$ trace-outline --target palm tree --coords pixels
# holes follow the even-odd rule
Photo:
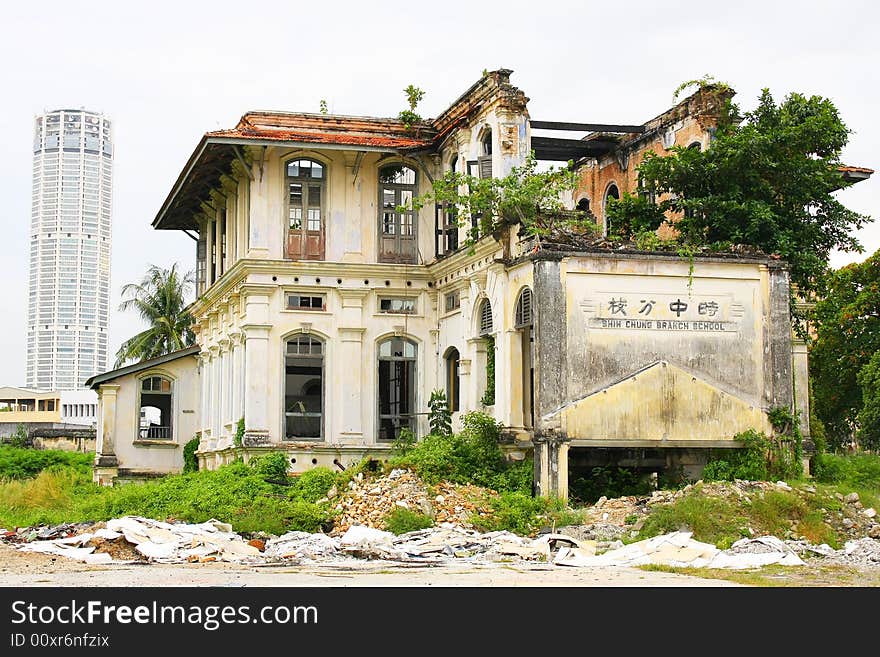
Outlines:
[[[141,361],[163,355],[193,345],[196,339],[191,327],[192,317],[186,309],[186,298],[194,284],[194,275],[191,271],[181,276],[175,263],[169,270],[151,265],[140,284],[126,284],[122,290],[123,301],[118,308],[123,311],[134,309],[150,327],[123,342],[116,354],[116,367],[120,367],[129,361]]]

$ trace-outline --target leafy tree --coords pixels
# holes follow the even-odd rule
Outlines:
[[[521,167],[514,167],[508,175],[502,178],[480,178],[452,170],[434,181],[429,192],[413,199],[412,208],[418,211],[431,202],[455,208],[458,226],[474,226],[468,241],[472,242],[495,229],[503,221],[520,222],[528,234],[552,240],[563,239],[566,235],[595,233],[596,225],[590,214],[565,212],[565,199],[578,187],[579,175],[569,167],[537,171],[537,161],[532,152]]]
[[[411,129],[413,124],[422,122],[423,118],[415,111],[418,104],[423,98],[425,94],[423,90],[411,84],[403,90],[407,98],[409,109],[401,111],[398,116],[398,119],[403,122],[407,130]]]
[[[816,325],[816,338],[810,349],[810,363],[815,413],[825,426],[827,440],[830,447],[838,448],[854,435],[858,423],[860,410],[867,399],[873,400],[878,392],[871,390],[877,385],[876,366],[868,366],[880,348],[880,250],[863,262],[850,264],[832,273],[824,280],[813,315]],[[866,366],[865,371],[860,382],[859,375]],[[868,421],[871,416],[866,414],[862,419]]]
[[[830,250],[861,251],[861,246],[851,232],[872,219],[845,208],[832,194],[846,185],[839,172],[841,152],[850,134],[830,99],[791,93],[778,105],[766,88],[759,97],[758,106],[739,122],[737,106],[726,102],[712,145],[704,151],[676,146],[666,157],[648,152],[638,168],[641,196],[621,198],[610,213],[611,222],[633,229],[656,229],[668,215],[672,218],[683,242],[697,245],[726,244],[751,245],[768,254],[777,254],[789,263],[792,281],[802,293],[814,290],[827,269]]]
[[[864,449],[876,451],[880,449],[880,351],[876,351],[857,376],[858,382],[861,387],[863,404],[858,416],[858,429],[857,436],[859,445]]]
[[[147,329],[123,342],[116,354],[116,368],[128,361],[140,361],[160,356],[192,345],[196,341],[191,327],[193,318],[186,309],[186,298],[194,285],[194,275],[191,271],[182,276],[174,263],[170,269],[164,269],[154,265],[149,268],[142,281],[137,284],[127,284],[122,291],[123,301],[119,307],[121,311],[135,310],[148,325]]]

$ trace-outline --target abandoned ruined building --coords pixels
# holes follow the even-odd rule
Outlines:
[[[271,450],[285,450],[294,473],[317,465],[343,469],[369,455],[385,460],[401,427],[428,434],[428,400],[433,389],[446,391],[456,427],[467,410],[483,409],[505,425],[505,448],[512,459],[534,457],[537,493],[566,495],[569,472],[604,463],[699,472],[708,448],[735,447],[732,436],[747,429],[770,431],[767,410],[777,406],[796,409],[807,419],[807,359],[805,347],[792,336],[789,314],[789,276],[783,262],[765,257],[728,256],[698,257],[692,274],[689,260],[673,254],[604,249],[560,250],[539,247],[512,224],[465,244],[471,226],[459,226],[443,206],[402,213],[399,209],[449,170],[502,178],[534,152],[538,161],[573,161],[581,181],[569,207],[591,212],[604,230],[606,200],[636,188],[636,167],[649,149],[661,154],[674,146],[707,148],[725,96],[704,88],[644,125],[571,124],[530,119],[525,94],[510,83],[510,70],[487,72],[437,118],[409,126],[396,119],[269,111],[247,112],[234,128],[205,133],[152,222],[155,229],[179,231],[196,243],[197,300],[192,304],[198,346],[92,377],[100,399],[95,478],[103,484],[182,470],[184,444],[199,435],[199,466],[209,468]],[[581,129],[583,139],[535,136],[533,132]],[[869,170],[853,169],[847,175],[867,177]]]

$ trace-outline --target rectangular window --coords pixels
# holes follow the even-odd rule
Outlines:
[[[286,297],[286,309],[291,310],[326,310],[326,301],[324,295],[305,295],[297,293],[288,293]]]
[[[445,299],[445,311],[450,312],[460,308],[460,295],[459,291],[456,291],[446,294]]]
[[[413,298],[384,297],[379,299],[379,311],[383,313],[396,314],[412,314],[416,312],[416,300]]]

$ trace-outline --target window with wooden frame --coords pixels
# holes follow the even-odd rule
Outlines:
[[[378,416],[379,420],[378,441],[391,441],[399,437],[401,428],[415,430],[416,408],[416,368],[417,346],[406,338],[394,337],[386,340],[378,345]]]
[[[458,232],[457,209],[454,204],[445,202],[435,204],[435,252],[438,257],[456,251],[458,247]],[[458,164],[458,153],[450,159],[450,172],[456,173]]]
[[[403,297],[379,297],[379,312],[391,314],[414,314],[416,311],[416,299]]]
[[[301,334],[288,339],[285,346],[284,365],[285,371],[284,408],[285,440],[311,440],[320,439],[323,433],[324,383],[324,343],[319,337],[309,334]]]
[[[484,299],[480,305],[479,310],[479,336],[487,336],[493,332],[493,327],[492,308],[489,299]]]
[[[492,178],[492,129],[486,128],[481,136],[479,145],[480,153],[478,157],[479,177],[483,179]]]
[[[517,329],[532,325],[533,321],[532,314],[532,290],[528,287],[524,287],[521,291],[518,297],[515,310],[515,318],[514,327]]]
[[[320,260],[324,259],[325,240],[325,225],[326,169],[322,163],[308,159],[297,159],[286,162],[288,221],[287,254],[290,259],[305,259]]]
[[[445,312],[451,312],[460,308],[460,292],[456,290],[445,295]]]
[[[326,310],[326,297],[323,295],[314,295],[295,292],[289,292],[285,294],[286,300],[285,309],[291,310],[321,311]]]
[[[459,351],[453,347],[448,350],[445,358],[446,366],[446,389],[449,412],[455,412],[460,410],[460,356]]]
[[[417,175],[414,169],[403,164],[393,164],[382,167],[379,171],[379,262],[417,263],[417,216],[412,207],[412,201],[417,191]]]

